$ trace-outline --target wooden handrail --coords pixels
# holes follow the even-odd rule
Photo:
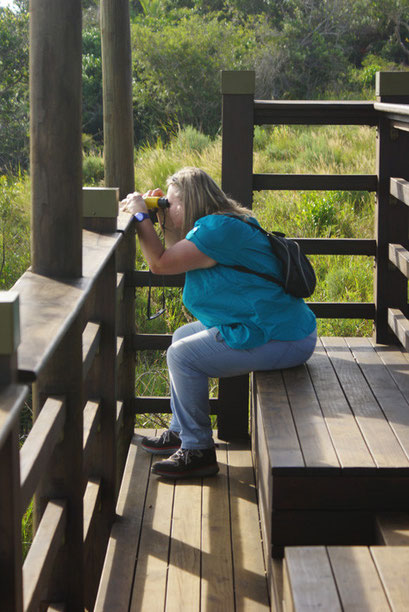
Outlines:
[[[303,174],[265,174],[253,174],[253,188],[255,191],[260,190],[327,190],[350,191],[376,191],[377,187],[377,175],[325,175]]]
[[[379,121],[372,102],[328,101],[268,101],[254,100],[254,125],[282,124],[295,125],[363,125],[376,126]]]
[[[388,311],[388,323],[390,327],[403,346],[405,347],[406,351],[409,351],[409,321],[402,311],[398,309],[394,309],[390,308]]]
[[[396,178],[392,177],[390,180],[390,194],[408,206],[409,206],[409,181],[400,178]]]
[[[399,104],[380,102],[374,102],[373,104],[374,110],[382,113],[386,113],[391,114],[394,116],[398,116],[400,120],[405,121],[403,122],[409,121],[409,109],[407,104]]]

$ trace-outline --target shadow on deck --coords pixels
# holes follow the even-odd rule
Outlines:
[[[260,531],[259,517],[252,459],[249,445],[228,444],[216,440],[220,473],[215,477],[175,482],[150,476],[151,456],[140,449],[140,441],[147,430],[137,430],[131,445],[117,507],[117,518],[112,530],[95,608],[96,611],[135,611],[174,610],[197,611],[270,610]]]

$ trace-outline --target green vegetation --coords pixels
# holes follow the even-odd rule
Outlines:
[[[256,98],[264,99],[373,99],[376,70],[409,70],[409,0],[239,0],[130,0],[133,68],[133,97],[135,141],[138,148],[155,143],[159,136],[165,143],[181,127],[191,126],[213,138],[220,130],[219,70],[254,69],[256,74]],[[18,10],[0,9],[0,172],[28,168],[28,0],[15,0]],[[83,130],[99,148],[102,144],[102,63],[97,0],[83,0]]]

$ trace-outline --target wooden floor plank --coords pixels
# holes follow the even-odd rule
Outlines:
[[[140,448],[141,433],[137,429],[131,443],[126,464],[116,509],[117,519],[114,523],[109,541],[95,607],[93,612],[123,612],[128,610],[132,585],[133,581],[137,549],[143,515],[145,496],[149,475],[151,457]],[[154,435],[154,431],[142,430],[145,435]]]
[[[218,443],[217,455],[220,471],[216,477],[203,479],[202,533],[202,573],[201,596],[201,612],[224,612],[234,610],[234,593],[232,559],[230,528],[227,461],[226,443]]]
[[[263,427],[268,446],[272,468],[281,467],[304,467],[305,464],[289,406],[288,398],[281,371],[256,372],[257,398],[262,409],[263,419]]]
[[[395,612],[406,612],[409,608],[408,571],[409,563],[409,547],[391,546],[381,546],[379,547],[371,547],[371,553],[373,557],[384,587],[391,609]]]
[[[342,605],[344,610],[364,612],[383,612],[388,609],[388,604],[382,584],[373,562],[369,549],[364,546],[344,546],[342,547],[328,547],[328,553]]]
[[[174,493],[174,481],[163,479],[153,475],[149,480],[143,520],[143,525],[138,554],[130,608],[130,612],[139,612],[143,611],[156,612],[163,612],[165,605],[171,525],[172,510]]]
[[[324,418],[307,370],[306,366],[295,367],[283,371],[284,379],[292,411],[305,462],[307,467],[327,467],[336,468],[340,467]]]
[[[148,430],[141,430],[143,434],[134,436],[117,507],[118,519],[113,527],[95,612],[145,612],[183,610],[191,612],[270,611],[267,582],[265,577],[251,452],[249,448],[238,447],[218,441],[217,451],[220,472],[216,477],[175,482],[150,475],[151,455],[140,450],[141,435],[150,434]]]
[[[343,468],[364,467],[375,467],[375,464],[347,401],[345,395],[322,343],[318,339],[316,350],[308,362],[307,366],[331,437],[340,463]]]
[[[166,600],[166,612],[181,612],[181,601],[185,610],[200,610],[201,525],[201,513],[202,487],[201,478],[185,481],[180,481],[176,483],[173,509],[169,567]]]
[[[284,572],[284,593],[286,609],[298,612],[314,612],[322,611],[341,612],[341,607],[335,586],[331,567],[325,547],[319,546],[315,547],[290,547],[285,549]]]
[[[234,580],[235,588],[235,600],[237,612],[265,611],[270,609],[267,593],[267,578],[266,580],[262,546],[260,537],[249,537],[247,525],[257,525],[259,518],[251,455],[247,446],[231,443],[228,448],[229,481],[232,534]]]
[[[332,337],[322,339],[327,352],[333,364],[349,403],[352,409],[374,459],[378,467],[409,467],[409,462],[375,399],[371,390],[344,339]]]
[[[375,350],[369,339],[365,338],[348,338],[347,342],[352,351],[354,356],[371,388],[371,389],[388,420],[407,457],[409,457],[409,405],[404,395],[398,387],[396,383],[388,369],[382,361],[379,354]]]
[[[392,376],[399,388],[406,397],[409,393],[409,354],[402,350],[397,346],[383,345],[377,344],[374,340],[370,339],[372,345]]]

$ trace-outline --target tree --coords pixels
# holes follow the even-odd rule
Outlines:
[[[27,3],[20,1],[18,5],[18,9],[15,13],[8,8],[0,9],[0,170],[23,168],[28,167],[28,155],[29,141],[28,137],[29,125],[28,76],[28,14]]]
[[[102,76],[101,41],[99,28],[93,27],[89,27],[83,31],[82,70],[83,91],[82,102],[82,115],[83,131],[88,134],[95,136],[97,140],[102,141],[103,123],[103,109]]]

